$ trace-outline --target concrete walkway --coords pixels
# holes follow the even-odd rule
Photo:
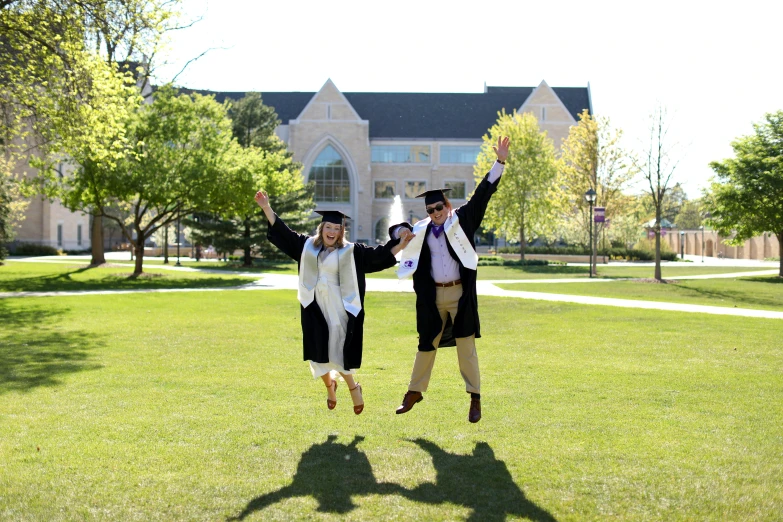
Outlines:
[[[494,280],[480,280],[477,284],[477,291],[479,295],[591,305],[660,310],[668,311],[776,319],[783,319],[783,311],[775,311],[651,301],[636,300],[508,290],[500,288],[495,284],[506,283],[578,283],[595,282],[610,283],[624,279],[574,278],[566,279]],[[102,295],[163,292],[182,292],[270,290],[282,289],[296,290],[298,285],[298,276],[290,274],[262,274],[251,272],[230,272],[230,275],[238,275],[257,279],[245,285],[230,287],[195,289],[158,289],[40,292],[1,292],[0,298],[26,297]],[[367,278],[367,292],[413,292],[412,280],[381,279]],[[761,271],[739,271],[733,273],[676,277],[677,280],[690,279],[730,278],[758,275],[776,275],[778,270],[765,270]],[[228,275],[225,271],[167,265],[154,265],[155,268],[183,271],[195,271]],[[11,259],[11,261],[26,262],[63,262],[44,258]],[[754,265],[742,264],[739,266],[769,266],[758,262]],[[71,262],[82,256],[68,256]],[[77,261],[89,261],[89,257]]]

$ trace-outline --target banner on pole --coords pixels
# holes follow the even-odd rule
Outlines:
[[[605,220],[605,207],[595,207],[594,210],[594,222],[599,223],[599,222],[603,223]]]

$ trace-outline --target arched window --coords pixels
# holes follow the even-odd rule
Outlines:
[[[383,217],[377,221],[375,228],[375,237],[376,243],[384,243],[389,240],[388,230],[389,226],[389,217]]]
[[[348,171],[341,156],[331,145],[327,145],[318,156],[310,169],[309,180],[315,182],[315,194],[314,198],[316,202],[350,202],[350,180]]]

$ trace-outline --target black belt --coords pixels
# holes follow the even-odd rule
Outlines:
[[[440,283],[436,282],[434,283],[436,287],[450,287],[454,286],[459,285],[461,284],[461,280],[457,280],[445,283]]]

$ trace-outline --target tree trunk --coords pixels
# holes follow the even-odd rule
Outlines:
[[[782,232],[777,235],[779,246],[779,257],[780,261],[779,268],[779,277],[783,277],[783,232]]]
[[[164,229],[163,253],[164,259],[164,264],[169,264],[168,245],[168,226],[165,226]]]
[[[91,260],[90,264],[96,266],[106,263],[103,241],[103,235],[102,216],[93,216],[91,227]]]
[[[135,266],[133,276],[138,276],[143,273],[143,269],[144,245],[145,239],[142,233],[137,230],[137,234],[136,243],[132,246],[135,246],[136,253]]]
[[[251,234],[250,223],[250,219],[246,218],[244,221],[244,259],[243,266],[248,267],[252,266],[251,252],[250,241]]]
[[[660,243],[661,239],[660,230],[660,225],[658,222],[655,229],[655,267],[654,278],[659,281],[662,281],[661,264],[661,247]]]
[[[525,251],[526,247],[525,234],[525,230],[524,223],[522,223],[520,227],[520,258],[521,260],[525,260]]]

